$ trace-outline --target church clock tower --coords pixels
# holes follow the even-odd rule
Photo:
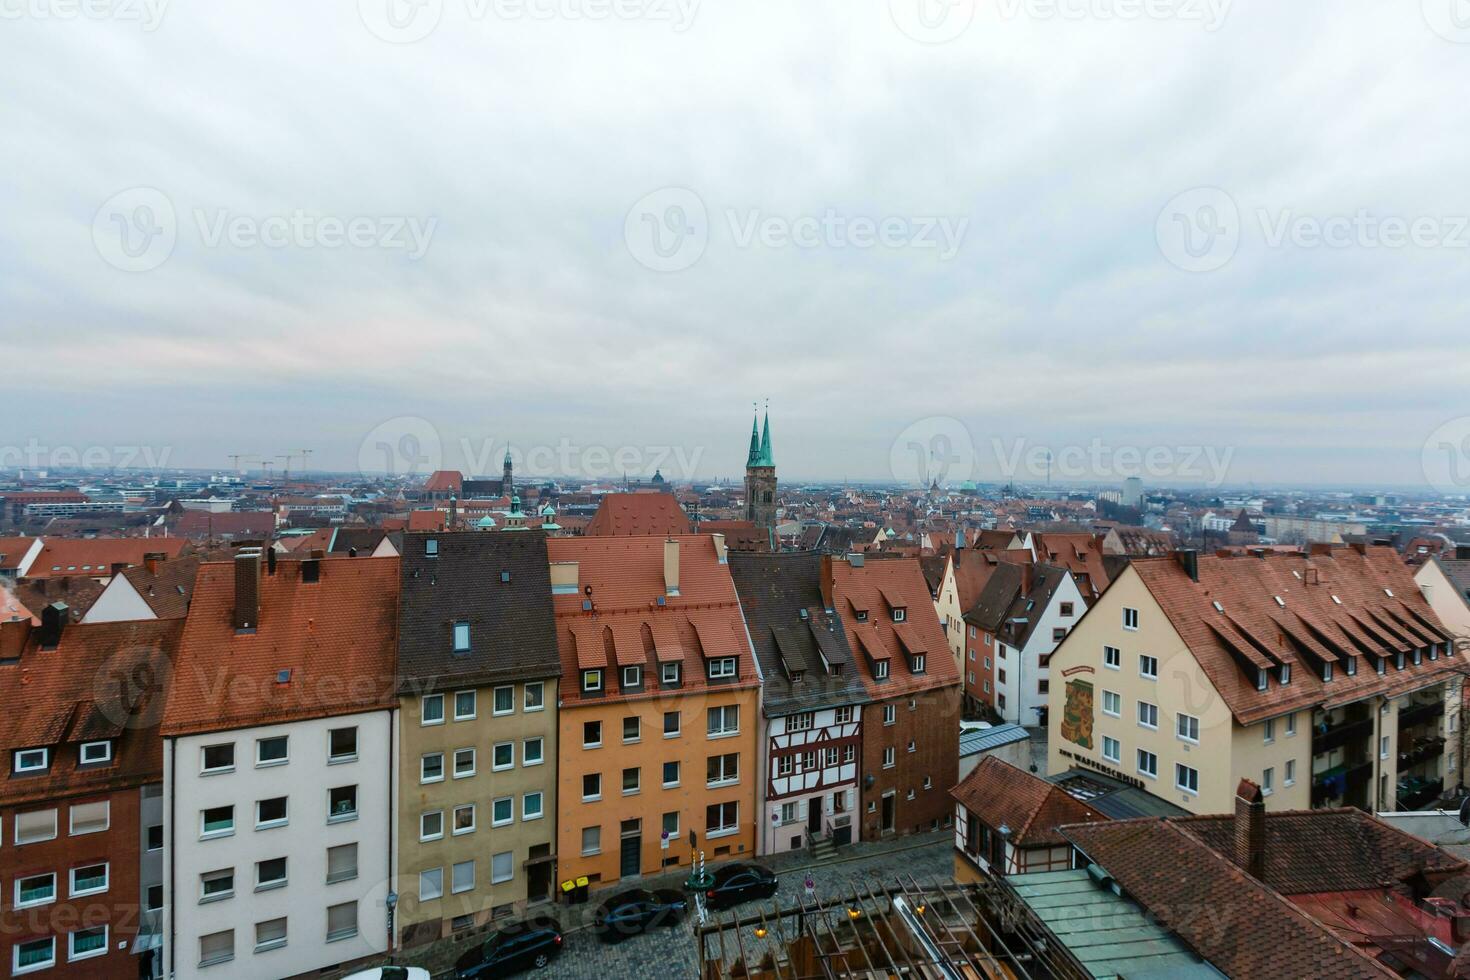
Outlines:
[[[769,425],[769,414],[768,410],[760,433],[753,418],[750,446],[746,467],[745,486],[745,517],[773,537],[776,523],[776,497],[777,481],[771,447]]]

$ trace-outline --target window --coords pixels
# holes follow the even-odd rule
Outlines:
[[[1296,765],[1295,760],[1287,760],[1285,764],[1284,775],[1283,781],[1285,786],[1291,786],[1295,784],[1295,771]]]
[[[329,730],[329,763],[341,763],[355,760],[358,752],[356,727],[348,727]]]
[[[636,716],[628,716],[623,719],[622,728],[622,740],[626,743],[640,741],[640,719]]]
[[[112,758],[112,741],[83,742],[79,751],[79,764],[84,765],[90,765],[108,763]]]
[[[1291,664],[1283,664],[1280,669],[1279,682],[1283,685],[1289,684],[1291,679]],[[1351,664],[1351,657],[1348,662]],[[1353,673],[1350,669],[1348,673]]]
[[[583,742],[584,748],[593,748],[598,747],[602,744],[601,727],[601,721],[589,721],[584,723]]]
[[[1152,729],[1158,728],[1158,706],[1141,700],[1138,704],[1138,722],[1140,726]]]
[[[492,751],[492,771],[504,771],[514,767],[514,742],[503,742],[494,744]]]
[[[160,823],[148,826],[146,833],[146,849],[149,851],[157,851],[163,849],[163,827]]]
[[[1139,615],[1137,609],[1124,607],[1123,612],[1123,625],[1126,630],[1137,630],[1139,625]]]
[[[1052,643],[1058,643],[1065,638],[1067,631],[1066,627],[1054,627],[1052,631]]]
[[[739,753],[730,753],[707,758],[707,786],[727,785],[738,781],[739,775]]]
[[[423,841],[437,840],[443,838],[443,810],[434,810],[421,813],[419,839]]]
[[[476,749],[472,748],[463,748],[455,750],[453,757],[453,775],[456,779],[474,776],[476,772]]]
[[[1111,669],[1121,669],[1121,650],[1115,647],[1108,646],[1104,646],[1104,666]]]
[[[444,757],[442,752],[427,753],[421,757],[421,783],[429,783],[442,781],[444,777]]]
[[[1157,658],[1149,655],[1140,655],[1139,662],[1140,676],[1146,679],[1157,679],[1158,673],[1158,663]]]
[[[14,886],[16,908],[26,908],[50,903],[56,899],[56,873],[44,873],[16,879]]]
[[[421,700],[421,724],[426,726],[444,723],[444,696],[440,694],[424,695]]]
[[[783,755],[776,758],[776,775],[782,777],[787,777],[792,775],[794,771],[794,757],[790,755]]]
[[[1137,766],[1140,773],[1151,778],[1157,778],[1157,756],[1153,753],[1139,748],[1137,752]]]
[[[496,716],[508,715],[514,712],[514,687],[509,685],[493,688],[493,704],[492,713]]]
[[[584,801],[597,800],[601,798],[601,773],[596,773],[583,774],[582,787],[582,797]]]
[[[234,821],[233,806],[227,805],[218,807],[208,808],[201,812],[201,838],[219,837],[234,834]]]
[[[1192,767],[1177,763],[1175,767],[1176,775],[1176,788],[1193,795],[1198,795],[1198,771]]]
[[[796,823],[800,818],[800,808],[799,803],[792,802],[782,804],[780,814],[780,821],[783,825]]]
[[[514,797],[501,797],[492,800],[492,827],[510,825],[514,820]]]
[[[676,710],[663,713],[663,736],[666,738],[678,737],[681,733],[681,712]]]
[[[148,886],[145,905],[147,911],[157,911],[162,909],[163,905],[163,887],[160,883]]]
[[[475,804],[462,804],[454,806],[452,821],[452,835],[457,836],[474,832],[476,828],[476,809]]]
[[[287,918],[283,917],[255,923],[255,952],[262,952],[285,946],[287,942]]]
[[[537,681],[524,683],[523,710],[528,712],[544,710],[545,705],[544,698],[544,682]]]
[[[513,870],[514,864],[513,853],[508,851],[492,854],[492,875],[491,880],[493,884],[502,883],[513,879]]]
[[[452,634],[453,638],[453,652],[458,653],[469,652],[471,648],[470,625],[467,621],[458,621],[453,624]]]
[[[326,941],[331,942],[343,940],[356,936],[358,932],[358,909],[356,901],[330,906],[327,910],[327,926]]]
[[[735,833],[738,829],[738,804],[734,801],[711,805],[706,808],[706,837],[722,836]]]
[[[454,721],[473,720],[477,714],[477,699],[475,690],[457,691],[454,696]]]
[[[874,662],[874,676],[875,680],[884,680],[888,678],[889,674],[889,664],[887,660],[878,660]]]
[[[327,848],[327,862],[326,883],[331,884],[356,879],[358,872],[358,846],[355,842]]]
[[[906,617],[906,608],[900,607],[892,609],[892,621],[895,623],[901,623],[905,621]]]
[[[670,839],[674,838],[678,835],[680,826],[680,816],[678,811],[673,811],[662,814],[661,830],[669,835]]]
[[[201,936],[199,940],[199,967],[205,967],[227,962],[234,958],[233,930],[223,931]]]
[[[201,895],[201,902],[217,900],[232,897],[234,892],[233,886],[234,870],[230,868],[207,872],[200,875]]]
[[[1121,696],[1116,692],[1103,690],[1103,698],[1102,709],[1105,714],[1115,717],[1121,717]]]
[[[1074,604],[1071,602],[1062,602],[1059,609],[1060,615],[1069,617],[1074,615]]]
[[[641,787],[641,770],[637,767],[623,768],[621,777],[622,793],[626,795],[639,792]]]
[[[1268,767],[1263,770],[1261,785],[1263,795],[1270,795],[1274,790],[1274,767]]]
[[[70,869],[69,897],[75,897],[96,894],[107,891],[109,886],[109,865],[105,862]]]
[[[349,786],[337,787],[329,789],[329,799],[328,822],[337,822],[357,819],[357,785]]]
[[[475,886],[475,860],[470,860],[453,864],[451,875],[451,891],[456,894],[473,890]]]
[[[728,705],[709,708],[707,718],[707,733],[710,738],[728,736],[738,734],[739,730],[739,705]]]
[[[1102,752],[1104,760],[1117,764],[1120,760],[1120,744],[1118,740],[1108,736],[1103,736],[1102,743]]]
[[[102,925],[94,927],[79,929],[70,933],[68,959],[74,961],[104,955],[108,952],[108,926]]]
[[[1285,716],[1285,735],[1292,736],[1296,734],[1296,716],[1294,712]]]
[[[789,732],[797,732],[809,730],[814,726],[814,713],[810,712],[804,712],[790,716],[787,722],[786,729]]]
[[[1270,744],[1275,741],[1275,719],[1268,719],[1264,724],[1263,730],[1264,734],[1264,744]]]
[[[662,684],[673,685],[680,683],[680,665],[676,662],[664,663],[660,665],[661,679]]]
[[[642,686],[641,668],[638,666],[627,666],[622,668],[621,675],[621,687],[625,689],[630,689],[637,688]]]
[[[439,553],[439,544],[437,539],[429,538],[424,540],[424,554],[426,557],[433,558],[437,557]]]
[[[541,765],[544,761],[544,740],[540,736],[524,740],[523,744],[522,761],[523,766]]]
[[[916,654],[912,656],[911,665],[911,672],[917,674],[921,674],[925,672],[926,664],[926,656],[923,654]]]
[[[234,743],[225,743],[215,745],[203,746],[201,753],[201,772],[206,774],[230,771],[234,769]]]
[[[891,703],[883,705],[883,725],[892,725],[896,723],[896,705]]]
[[[1387,760],[1390,756],[1390,736],[1385,735],[1380,737],[1380,760]]]
[[[843,763],[855,763],[856,747],[850,744],[843,748]]]
[[[890,746],[883,749],[882,763],[882,767],[886,769],[895,767],[896,761],[896,751],[894,747]]]
[[[1200,721],[1197,717],[1181,713],[1176,716],[1176,736],[1188,742],[1198,743],[1200,735]]]
[[[276,736],[257,740],[257,749],[256,766],[260,767],[283,764],[288,761],[288,736]]]
[[[288,822],[287,803],[288,798],[284,796],[257,801],[256,806],[256,829],[264,829],[284,825]]]
[[[707,667],[707,675],[710,680],[732,678],[736,677],[736,657],[724,657],[710,660]]]
[[[664,787],[671,787],[679,785],[680,781],[680,762],[676,761],[663,762],[662,771],[662,783]],[[787,762],[789,762],[790,757],[784,757]]]
[[[809,771],[815,768],[817,764],[815,752],[808,751],[801,754],[801,767],[803,771]]]
[[[600,854],[600,827],[588,827],[583,829],[581,851],[583,856]]]
[[[55,941],[54,936],[17,943],[13,948],[13,963],[12,974],[17,975],[51,967],[55,964]]]
[[[529,820],[537,819],[543,816],[544,810],[544,799],[541,791],[524,794],[522,801],[522,820]]]
[[[854,719],[854,709],[851,705],[835,708],[834,717],[834,723],[839,725],[852,723]]]
[[[426,901],[440,898],[443,893],[443,869],[441,867],[421,871],[419,877],[419,901]]]
[[[287,859],[282,857],[256,862],[256,880],[255,891],[261,891],[281,887],[287,884]]]
[[[602,690],[602,670],[584,670],[582,673],[582,687],[583,693],[596,693]]]
[[[69,818],[70,822],[70,835],[76,836],[106,831],[110,824],[110,805],[108,800],[70,806]]]

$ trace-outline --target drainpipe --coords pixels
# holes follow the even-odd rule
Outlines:
[[[168,919],[168,976],[175,976],[176,944],[176,918],[173,907],[178,904],[176,873],[176,843],[174,837],[177,825],[176,816],[177,781],[177,739],[168,739],[165,744],[170,747],[169,756],[169,807],[167,835],[168,839],[167,853],[168,857],[169,902],[165,903],[164,912]]]

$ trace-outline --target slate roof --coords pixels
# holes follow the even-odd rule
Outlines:
[[[406,532],[403,538],[402,579],[399,624],[398,667],[403,690],[421,691],[468,683],[476,684],[556,677],[560,672],[553,622],[547,539],[539,529],[510,534],[473,531],[438,533]],[[468,620],[471,634],[471,653],[453,653],[453,623]],[[437,558],[427,555],[427,541],[437,542]]]
[[[1018,847],[1036,847],[1062,845],[1068,843],[1057,830],[1060,825],[1106,820],[1105,816],[1043,779],[1009,764],[995,756],[987,756],[958,784],[950,790],[951,796],[994,830],[1004,825],[1010,829],[1010,841]]]
[[[235,631],[235,563],[204,563],[200,568],[169,691],[162,729],[164,735],[183,735],[353,713],[397,704],[393,685],[398,597],[398,559],[319,559],[319,581],[305,582],[302,561],[278,561],[275,574],[260,569],[258,622],[254,631]],[[289,682],[278,683],[278,671],[290,670]]]
[[[1315,977],[1325,980],[1355,980],[1398,976],[1349,944],[1171,820],[1145,819],[1064,826],[1060,833],[1107,872],[1130,897],[1209,962],[1235,980]]]
[[[793,552],[765,554],[731,552],[728,562],[763,676],[763,701],[767,715],[777,716],[829,706],[867,702],[869,698],[853,663],[844,630],[836,616],[824,609],[821,587],[821,556],[815,552]],[[825,673],[821,656],[824,651],[829,662],[839,663],[841,672],[833,676]],[[802,681],[792,684],[786,671],[792,667],[805,671]]]
[[[1458,591],[1462,601],[1470,606],[1470,560],[1438,557],[1432,559],[1441,569],[1449,581]]]
[[[607,494],[601,499],[597,511],[584,531],[587,536],[639,535],[686,535],[694,533],[689,519],[672,494],[661,492]]]

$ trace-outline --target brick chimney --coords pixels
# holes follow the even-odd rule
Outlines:
[[[664,542],[663,559],[663,571],[666,595],[675,596],[680,595],[680,543],[676,538],[670,537]]]
[[[1175,557],[1181,567],[1193,582],[1199,582],[1198,557],[1198,551],[1193,549],[1180,549],[1175,551]]]
[[[161,562],[166,560],[166,554],[154,552],[144,554],[144,564],[147,571],[150,575],[156,575]]]
[[[235,594],[234,625],[237,632],[256,629],[259,611],[259,588],[260,554],[254,550],[243,550],[236,555],[234,562]]]
[[[1237,787],[1234,822],[1234,859],[1236,864],[1257,880],[1262,880],[1264,875],[1265,847],[1265,809],[1264,800],[1260,786],[1248,779],[1242,779]]]
[[[41,624],[38,637],[40,645],[43,649],[53,649],[58,646],[65,628],[69,619],[69,607],[63,602],[53,602],[44,607],[41,612]]]

